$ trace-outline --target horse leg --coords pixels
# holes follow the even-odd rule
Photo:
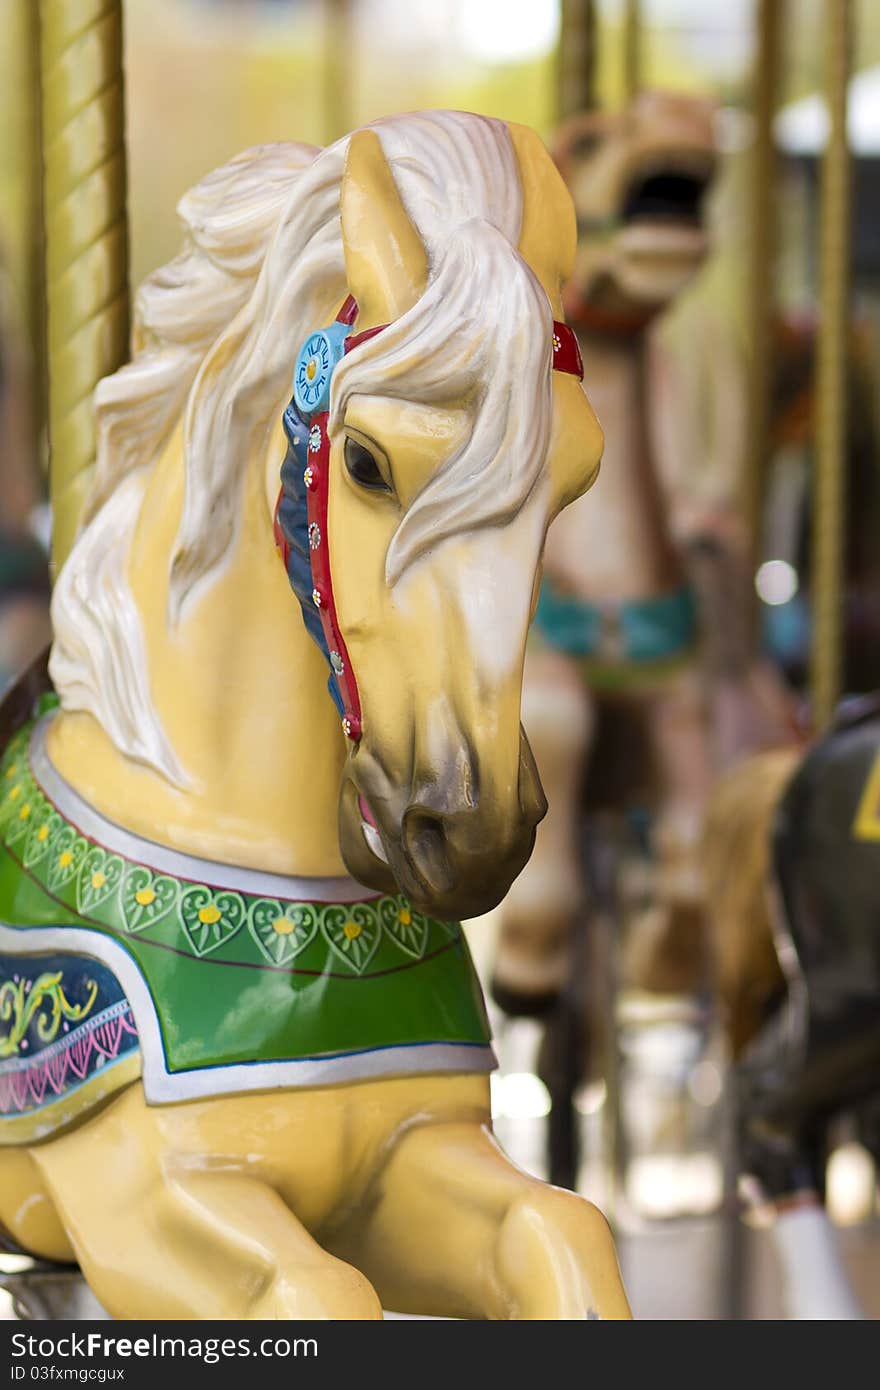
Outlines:
[[[838,1236],[818,1195],[811,1194],[793,1205],[777,1207],[771,1236],[781,1267],[787,1316],[793,1320],[862,1320],[865,1316],[852,1288],[841,1255]]]
[[[793,1320],[858,1320],[864,1317],[845,1268],[837,1236],[824,1204],[828,1137],[825,1122],[814,1115],[815,1095],[812,1078],[820,1072],[801,1062],[788,1069],[782,1060],[786,1052],[786,1021],[782,1013],[766,1027],[735,1072],[739,1154],[742,1169],[754,1179],[774,1217],[769,1235],[779,1263],[785,1316]]]
[[[384,1306],[396,1311],[454,1317],[504,1319],[616,1319],[630,1317],[609,1229],[602,1214],[584,1198],[542,1183],[517,1169],[504,1155],[487,1126],[475,1121],[415,1125],[401,1136],[358,1209],[343,1226],[326,1235],[326,1246],[364,1270],[382,1297]]]
[[[584,903],[584,884],[577,843],[579,798],[584,765],[593,730],[592,705],[579,667],[569,658],[548,648],[527,653],[523,693],[523,721],[548,801],[548,813],[538,829],[535,847],[528,864],[513,884],[501,908],[501,922],[491,987],[498,1004],[510,1014],[541,1014],[556,1000],[570,976],[573,928]]]
[[[169,1145],[163,1133],[161,1107],[147,1108],[137,1087],[92,1122],[32,1152],[62,1218],[86,1280],[101,1303],[114,1317],[162,1319],[377,1319],[382,1317],[380,1301],[364,1276],[321,1248],[263,1176],[245,1171],[247,1158],[180,1151]]]
[[[245,1312],[236,1315],[254,1319],[317,1319],[371,1320],[383,1318],[380,1301],[368,1281],[358,1270],[326,1252],[300,1223],[273,1188],[245,1174],[190,1169],[175,1171],[172,1181],[178,1200],[187,1207],[192,1221],[224,1250],[223,1265],[229,1278],[243,1288],[252,1285]],[[234,1272],[236,1264],[245,1275],[244,1283]],[[260,1276],[258,1289],[251,1273],[258,1271]],[[224,1254],[229,1249],[231,1261]]]
[[[753,1128],[751,1149],[744,1148],[745,1165],[769,1194],[773,1220],[769,1235],[778,1260],[781,1277],[784,1315],[791,1320],[862,1320],[865,1315],[853,1290],[842,1256],[838,1237],[824,1204],[825,1144],[817,1142],[817,1135],[793,1125],[787,1133],[785,1126],[771,1132],[771,1142],[764,1144],[760,1118]]]
[[[653,907],[635,917],[623,961],[623,973],[628,983],[645,989],[672,993],[695,992],[705,984],[708,967],[708,950],[703,911],[704,895],[700,863],[703,823],[714,775],[706,706],[696,669],[687,668],[665,681],[660,689],[647,696],[649,737],[661,788],[661,800],[655,820],[653,839],[657,865]]]

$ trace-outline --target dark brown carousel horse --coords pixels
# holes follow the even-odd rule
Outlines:
[[[721,783],[712,805],[707,830],[705,865],[713,912],[719,992],[733,1051],[740,1167],[776,1214],[777,1241],[794,1316],[843,1317],[859,1315],[845,1282],[824,1208],[826,1164],[833,1124],[844,1114],[857,1119],[862,1141],[880,1161],[877,1119],[880,1096],[880,693],[843,704],[831,729],[801,758],[793,749],[765,754],[744,763]]]

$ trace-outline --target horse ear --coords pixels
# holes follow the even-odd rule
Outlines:
[[[350,137],[340,196],[341,221],[348,286],[359,307],[357,326],[358,331],[392,322],[413,306],[425,289],[428,275],[427,255],[422,240],[405,209],[377,134],[371,130],[360,130]]]
[[[531,267],[548,295],[555,317],[562,319],[561,285],[570,275],[573,268],[577,239],[575,214],[572,199],[559,171],[539,136],[529,128],[512,122],[507,125],[518,160],[523,193],[523,213],[519,243],[520,254]]]

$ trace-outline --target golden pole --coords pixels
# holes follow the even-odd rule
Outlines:
[[[850,205],[850,160],[846,129],[847,99],[852,33],[852,0],[824,0],[823,43],[826,64],[825,85],[830,122],[828,140],[823,161],[821,187],[819,272],[820,330],[817,354],[817,443],[812,511],[813,517],[811,581],[813,620],[811,663],[811,692],[815,728],[822,729],[830,720],[841,691],[843,611],[843,548],[846,510],[847,342],[849,315]]]
[[[560,123],[575,114],[592,108],[595,104],[595,77],[597,33],[594,0],[562,0],[559,44],[557,52],[557,118]]]
[[[30,387],[29,410],[30,417],[31,473],[34,480],[43,481],[46,416],[46,317],[44,276],[39,59],[39,18],[37,9],[27,0],[23,0],[25,21],[26,75],[28,120],[27,145],[28,149],[25,221],[28,241],[25,252],[25,297],[30,359]]]
[[[350,96],[353,17],[354,0],[324,0],[324,111],[325,139],[329,144],[349,133],[353,124],[352,104]]]
[[[623,31],[623,104],[625,108],[630,106],[639,91],[641,80],[641,14],[639,0],[626,0]]]
[[[742,513],[751,553],[751,566],[753,570],[760,541],[765,473],[770,449],[772,393],[774,366],[774,276],[777,248],[777,157],[772,133],[779,86],[781,34],[783,19],[783,0],[757,0],[756,51],[752,105],[754,132],[750,173],[748,269],[748,327],[750,350],[748,369],[748,403],[749,441],[742,482]]]
[[[122,364],[128,356],[129,310],[124,127],[121,0],[40,0],[40,55],[48,329],[50,491],[53,513],[52,563],[56,575],[69,553],[92,475],[96,450],[92,396],[97,382]]]

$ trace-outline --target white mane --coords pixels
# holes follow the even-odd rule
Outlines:
[[[310,329],[329,323],[347,294],[339,210],[347,138],[321,152],[298,144],[278,144],[249,150],[202,181],[178,205],[187,236],[182,254],[146,280],[137,297],[133,362],[100,383],[95,396],[99,449],[94,483],[79,536],[54,590],[51,674],[64,708],[90,711],[120,750],[182,786],[187,778],[161,727],[150,693],[147,651],[126,573],[128,553],[148,475],[177,421],[184,413],[185,500],[170,570],[169,620],[175,622],[218,577],[236,539],[244,471],[289,396],[295,354]],[[471,437],[416,497],[389,548],[386,567],[389,584],[431,543],[457,531],[509,520],[541,477],[549,443],[551,412],[550,368],[552,313],[544,291],[516,251],[523,212],[517,158],[504,123],[457,112],[426,112],[383,120],[375,125],[404,203],[428,251],[429,279],[425,293],[407,315],[348,355],[333,375],[330,432],[339,427],[350,394],[377,394],[434,403],[467,396],[474,403]]]

